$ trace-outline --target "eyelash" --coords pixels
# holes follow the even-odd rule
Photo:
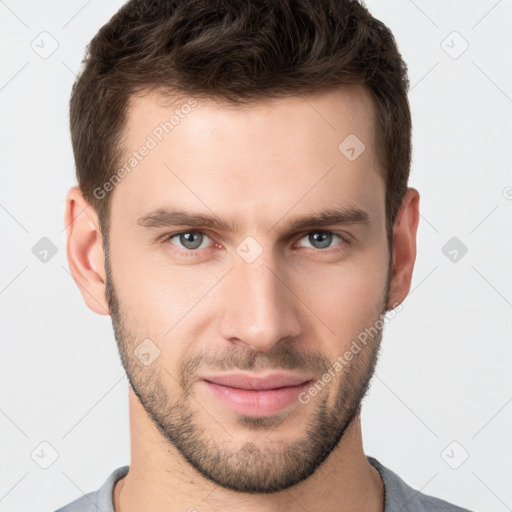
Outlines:
[[[320,253],[327,253],[329,254],[343,251],[345,247],[349,242],[347,238],[339,233],[327,230],[314,230],[303,234],[299,239],[299,241],[309,235],[314,233],[331,234],[338,238],[342,241],[333,248],[322,249],[308,248]],[[170,243],[171,238],[184,234],[196,233],[204,235],[209,238],[215,243],[218,243],[204,231],[200,230],[186,230],[174,233],[166,234],[163,240],[163,243]],[[174,251],[185,257],[191,257],[196,256],[205,249],[188,250],[179,248]],[[335,248],[341,245],[343,248]]]

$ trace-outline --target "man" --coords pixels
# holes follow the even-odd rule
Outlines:
[[[99,491],[81,497],[60,511],[337,511],[459,511],[464,509],[413,490],[400,477],[363,451],[359,409],[375,367],[386,313],[401,305],[409,290],[416,253],[419,193],[407,186],[411,154],[411,121],[407,95],[407,72],[390,31],[357,2],[345,0],[164,1],[131,0],[100,30],[89,46],[84,67],[72,90],[70,122],[79,185],[68,192],[66,214],[69,267],[89,309],[111,316],[122,362],[130,383],[131,464],[114,470]]]

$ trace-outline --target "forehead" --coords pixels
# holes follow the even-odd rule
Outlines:
[[[360,86],[347,86],[334,91],[283,98],[274,98],[249,104],[241,105],[201,97],[177,96],[154,92],[131,97],[124,134],[124,153],[119,167],[124,166],[123,176],[112,192],[112,215],[117,212],[134,221],[146,210],[170,205],[203,213],[223,214],[240,217],[242,210],[249,218],[270,225],[286,211],[317,210],[321,207],[354,206],[373,211],[372,215],[380,215],[384,202],[384,184],[375,149],[373,101],[368,91]]]

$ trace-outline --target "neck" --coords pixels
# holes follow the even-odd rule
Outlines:
[[[209,512],[225,509],[235,512],[249,510],[260,512],[325,512],[334,510],[383,512],[384,487],[378,471],[368,463],[363,449],[359,414],[353,418],[338,445],[318,469],[307,479],[294,486],[279,492],[268,494],[255,494],[240,493],[223,488],[205,478],[192,467],[173,446],[166,441],[149,418],[130,387],[129,396],[131,441],[131,462],[128,474],[117,482],[114,491],[114,512],[135,512],[139,510]]]

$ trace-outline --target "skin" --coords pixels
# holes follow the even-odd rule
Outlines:
[[[212,397],[199,380],[203,374],[237,370],[262,375],[272,370],[290,369],[320,378],[366,327],[373,326],[383,312],[402,302],[409,291],[416,254],[419,192],[409,187],[393,229],[393,253],[389,254],[385,229],[385,187],[375,149],[373,103],[365,89],[353,86],[328,92],[269,100],[241,108],[201,98],[195,108],[114,188],[111,198],[110,247],[106,264],[98,217],[76,186],[68,192],[66,207],[69,267],[88,307],[99,314],[111,314],[121,358],[129,378],[131,461],[129,474],[115,485],[114,502],[116,512],[198,510],[269,511],[382,511],[384,489],[379,474],[368,462],[363,451],[359,407],[377,359],[382,330],[306,405],[295,402],[279,415],[257,418],[238,415]],[[187,100],[153,93],[131,99],[125,140],[126,156],[141,146],[154,128]],[[149,228],[138,225],[138,218],[160,207],[174,207],[238,222],[239,231],[165,226]],[[366,211],[370,222],[311,227],[292,233],[287,226],[296,217],[316,213],[328,207],[353,207]],[[352,132],[367,146],[357,160],[349,161],[337,147]],[[150,365],[142,364],[133,351],[147,337],[160,352]],[[235,250],[250,235],[263,252],[250,264]],[[203,244],[187,257],[186,239],[170,234],[203,230]],[[325,250],[309,234],[319,232],[337,233]]]

